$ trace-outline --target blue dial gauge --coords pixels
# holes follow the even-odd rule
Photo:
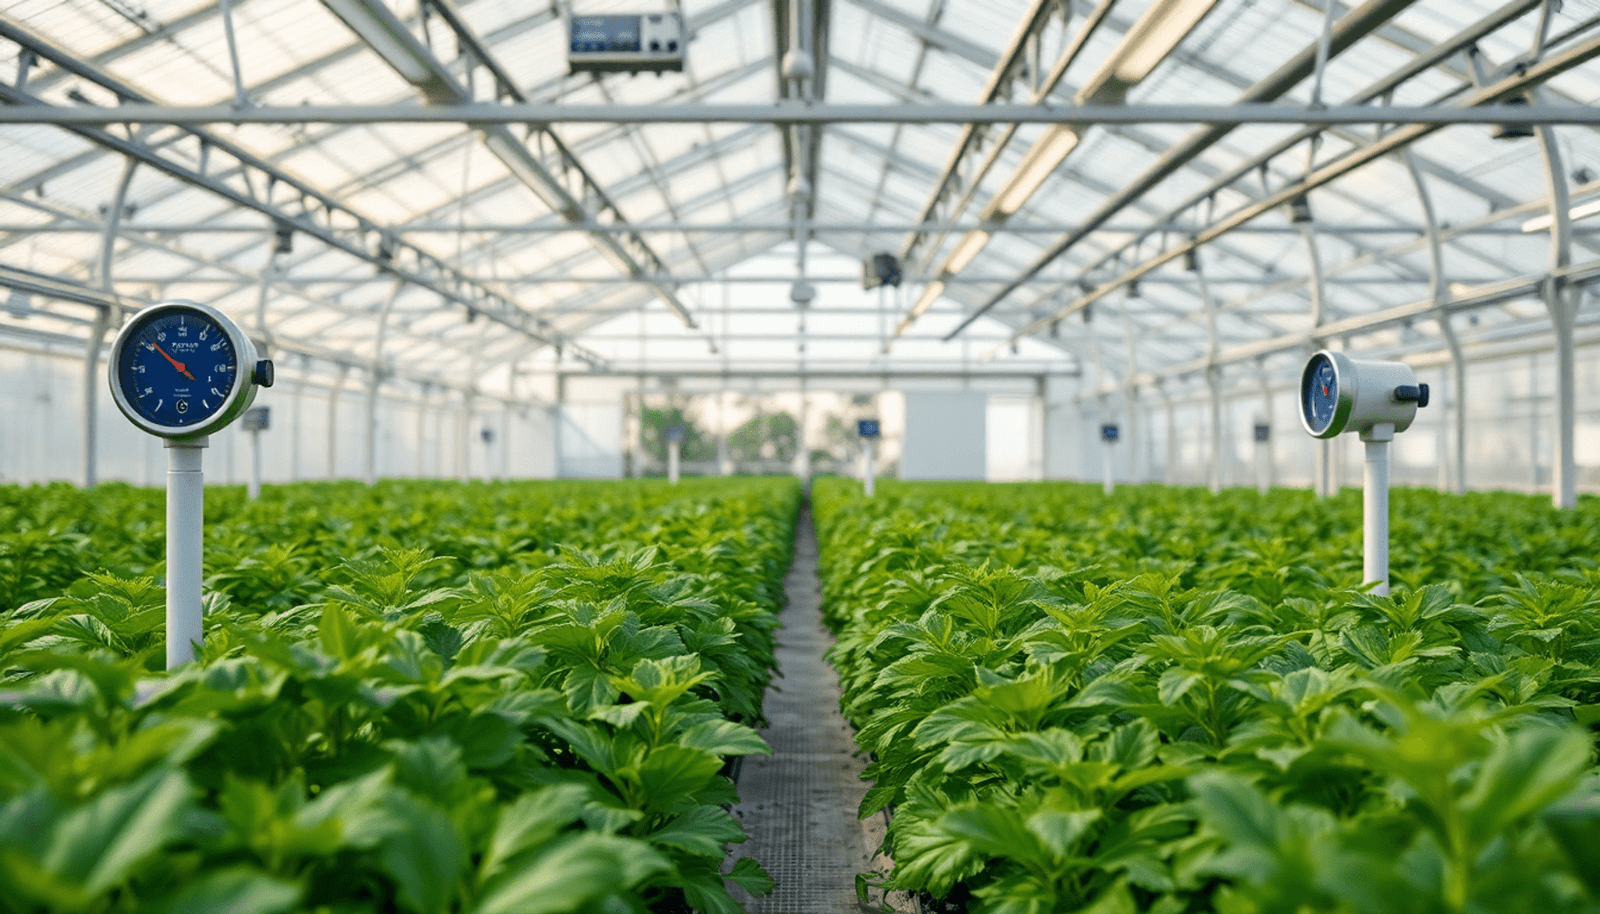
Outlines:
[[[223,407],[238,374],[238,359],[231,339],[223,329],[200,313],[181,311],[175,314],[151,316],[132,332],[116,369],[134,410],[154,424],[176,427],[192,427],[215,415]]]
[[[1340,373],[1333,357],[1328,352],[1319,352],[1310,359],[1303,372],[1300,404],[1303,424],[1307,431],[1315,437],[1331,437],[1339,433],[1349,414],[1349,396],[1341,392]]]
[[[231,321],[213,309],[185,301],[159,304],[139,313],[119,334],[113,346],[109,380],[118,405],[132,421],[154,434],[173,437],[207,434],[227,424],[253,400],[254,347]]]

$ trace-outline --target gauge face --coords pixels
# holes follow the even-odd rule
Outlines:
[[[1327,355],[1318,353],[1308,365],[1303,376],[1302,410],[1306,427],[1315,436],[1325,432],[1334,420],[1339,401],[1338,375],[1332,361]]]
[[[139,417],[153,425],[176,430],[193,428],[216,416],[226,406],[239,376],[239,354],[230,335],[213,317],[198,309],[182,307],[159,310],[141,317],[126,330],[113,371],[127,405]]]

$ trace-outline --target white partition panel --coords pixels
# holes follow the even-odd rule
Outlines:
[[[951,479],[985,480],[987,476],[986,454],[987,394],[980,392],[940,392],[916,391],[906,393],[906,428],[900,470],[902,478],[926,480]]]
[[[598,404],[568,403],[561,406],[558,436],[560,476],[567,478],[623,478],[622,432],[623,412],[621,403],[602,403]]]

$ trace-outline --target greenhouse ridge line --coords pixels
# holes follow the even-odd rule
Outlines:
[[[480,125],[769,123],[774,124],[1037,124],[1082,126],[1138,124],[1248,125],[1253,124],[1329,125],[1404,124],[1442,126],[1462,124],[1532,126],[1549,125],[1600,126],[1600,107],[1569,105],[1536,107],[1499,104],[1472,107],[1359,105],[1312,108],[1274,104],[1081,106],[800,104],[573,105],[527,103],[406,106],[336,105],[270,106],[172,106],[132,103],[114,107],[16,104],[0,107],[0,124],[108,125],[130,123],[153,123],[190,126],[208,124],[406,124],[461,123]]]

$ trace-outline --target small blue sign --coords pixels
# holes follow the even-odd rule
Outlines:
[[[686,437],[686,430],[684,426],[680,425],[669,425],[665,431],[665,438],[668,443],[683,443]]]
[[[858,423],[858,432],[861,437],[866,438],[875,438],[880,436],[880,425],[878,420],[860,420]]]
[[[1117,424],[1108,424],[1101,425],[1101,433],[1103,440],[1110,442],[1114,442],[1118,440],[1119,436],[1119,428]]]

